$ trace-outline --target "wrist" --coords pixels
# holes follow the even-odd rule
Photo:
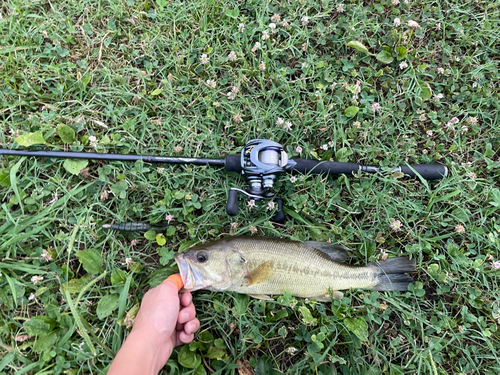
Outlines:
[[[157,374],[163,368],[173,349],[172,344],[160,334],[153,330],[142,328],[138,328],[131,331],[121,349],[125,355],[129,357],[129,360],[136,361],[141,370],[140,373],[145,374]]]

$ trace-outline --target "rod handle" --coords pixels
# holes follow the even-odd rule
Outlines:
[[[423,178],[427,180],[438,180],[444,178],[448,176],[448,169],[445,165],[435,164],[414,164],[407,166],[408,165],[403,165],[399,167],[400,171],[406,175],[412,177],[416,177],[416,172]]]
[[[242,172],[241,159],[241,155],[239,154],[229,154],[231,155],[226,155],[225,160],[225,167],[226,171],[231,172],[236,172],[240,173]]]
[[[227,213],[231,216],[235,216],[237,215],[239,211],[238,200],[238,192],[234,190],[230,189],[232,190],[229,190],[228,199],[226,209]]]
[[[326,161],[321,161],[306,159],[295,158],[291,160],[296,161],[296,165],[291,169],[302,173],[323,174],[323,173],[335,175],[340,174],[350,174],[356,172],[360,169],[360,165],[356,163],[349,163]]]

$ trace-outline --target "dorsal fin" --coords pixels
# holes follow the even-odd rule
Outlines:
[[[247,286],[249,286],[264,283],[272,277],[273,271],[272,267],[273,263],[270,259],[269,261],[263,263],[256,268],[249,272],[246,278],[247,278],[248,282]]]
[[[332,260],[338,262],[345,263],[348,257],[347,252],[348,249],[342,245],[338,244],[333,244],[325,242],[313,241],[307,241],[303,243],[317,250],[317,255],[324,256],[328,260]]]

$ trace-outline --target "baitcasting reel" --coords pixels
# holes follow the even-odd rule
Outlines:
[[[238,194],[242,194],[245,198],[257,200],[263,199],[268,200],[275,199],[278,205],[278,211],[272,220],[278,222],[283,222],[285,218],[282,205],[282,199],[277,197],[275,198],[275,194],[271,191],[278,174],[283,173],[292,168],[298,163],[289,159],[287,154],[281,145],[273,141],[260,139],[255,139],[246,143],[241,153],[240,161],[241,167],[241,172],[250,186],[244,190],[233,188],[230,189],[226,210],[229,215],[233,216],[237,215],[239,210],[238,203]]]

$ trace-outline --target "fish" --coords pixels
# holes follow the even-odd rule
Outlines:
[[[415,261],[405,257],[395,257],[362,266],[352,266],[347,264],[347,248],[342,245],[315,241],[302,242],[270,237],[236,236],[221,239],[194,247],[174,255],[184,286],[183,291],[209,290],[216,291],[232,291],[263,300],[273,300],[272,296],[289,292],[292,296],[313,299],[320,301],[331,301],[332,297],[338,299],[343,297],[342,290],[357,289],[367,289],[379,291],[406,291],[413,278],[406,273],[415,271]]]

